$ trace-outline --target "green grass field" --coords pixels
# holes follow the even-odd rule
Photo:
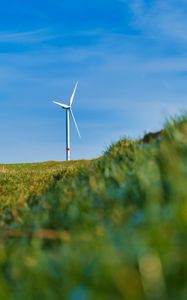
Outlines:
[[[187,116],[172,120],[165,126],[164,133],[160,140],[154,139],[146,144],[139,140],[122,139],[118,143],[111,146],[102,157],[92,161],[61,162],[50,162],[38,164],[0,165],[0,299],[31,300],[45,299],[92,300],[141,300],[145,299],[166,300],[187,299]]]

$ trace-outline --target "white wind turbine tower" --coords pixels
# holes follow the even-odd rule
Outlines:
[[[54,101],[52,102],[60,106],[61,108],[66,110],[66,160],[69,161],[70,159],[70,113],[71,115],[73,120],[79,136],[81,139],[81,137],[78,126],[75,119],[72,109],[72,106],[74,99],[78,84],[78,82],[77,82],[74,89],[72,96],[71,96],[69,105],[61,103]]]

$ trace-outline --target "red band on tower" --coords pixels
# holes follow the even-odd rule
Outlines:
[[[70,148],[65,149],[68,151],[70,151]]]

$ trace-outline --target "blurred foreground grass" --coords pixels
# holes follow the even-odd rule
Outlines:
[[[94,161],[85,161],[65,163],[52,162],[40,164],[0,166],[0,299],[59,299],[82,300],[92,299],[105,300],[174,299],[187,300],[187,117],[184,116],[167,124],[161,139],[153,140],[149,144],[144,144],[140,141],[132,141],[128,139],[123,139],[109,148],[104,156]]]

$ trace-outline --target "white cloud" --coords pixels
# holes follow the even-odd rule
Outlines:
[[[143,34],[145,34],[151,38],[164,41],[162,39],[168,38],[169,40],[173,39],[175,43],[180,42],[187,44],[187,34],[186,36],[187,28],[187,20],[186,16],[187,10],[187,5],[186,1],[182,0],[154,0],[148,2],[144,0],[130,0],[132,1],[124,0],[119,0],[120,2],[124,2],[131,10],[133,14],[133,22],[130,24],[139,30],[141,30]]]
[[[49,41],[50,40],[58,37],[58,35],[51,32],[50,28],[42,28],[38,29],[29,31],[9,32],[0,32],[0,43],[30,43],[28,44],[37,43],[41,43],[45,41]]]

